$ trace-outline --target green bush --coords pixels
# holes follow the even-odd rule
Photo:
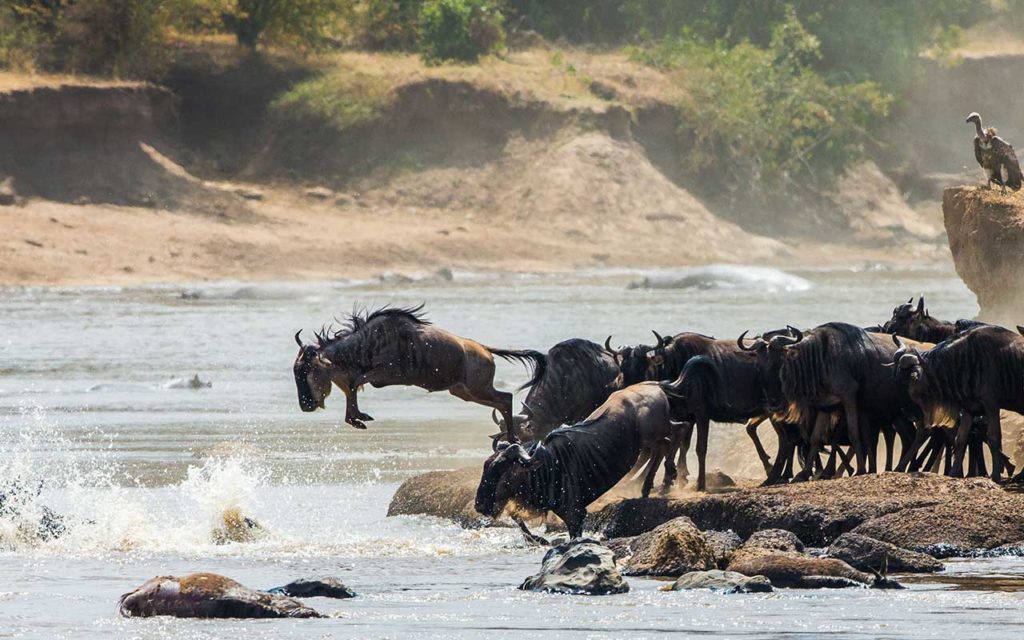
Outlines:
[[[494,4],[485,0],[428,0],[422,7],[420,41],[422,56],[427,63],[436,63],[450,60],[474,62],[482,56],[500,48],[504,42],[503,16]]]
[[[821,58],[820,43],[792,14],[775,28],[767,48],[744,42],[732,47],[721,41],[709,44],[690,36],[667,40],[654,47],[633,52],[639,60],[664,69],[676,70],[688,98],[681,104],[684,121],[680,133],[686,169],[712,192],[733,191],[741,198],[812,192],[830,187],[835,177],[863,155],[863,144],[876,121],[886,115],[892,98],[873,82],[830,83],[813,65]]]

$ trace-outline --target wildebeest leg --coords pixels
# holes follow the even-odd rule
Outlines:
[[[794,455],[795,443],[790,437],[785,424],[778,424],[772,421],[772,425],[777,435],[778,445],[775,462],[766,471],[766,479],[761,486],[767,486],[778,483],[784,478],[792,476],[792,459]],[[790,473],[787,477],[787,471]]]
[[[804,414],[801,421],[801,436],[806,442],[803,458],[803,467],[799,473],[794,476],[793,482],[807,481],[815,471],[815,462],[818,458],[821,444],[821,436],[817,433],[818,413],[817,409],[808,409]]]
[[[366,425],[363,421],[368,417],[358,409],[357,392],[358,386],[353,384],[348,387],[343,387],[342,389],[346,397],[346,409],[345,422],[358,429],[366,429]]]
[[[966,411],[962,411],[955,439],[955,452],[953,466],[949,474],[953,477],[964,477],[964,459],[973,423],[973,416]]]
[[[583,525],[585,520],[586,512],[585,507],[575,508],[571,507],[571,511],[566,513],[556,513],[565,523],[571,540],[581,538],[583,533]]]
[[[987,434],[989,447],[992,459],[992,464],[991,479],[995,482],[1000,482],[1003,468],[1002,450],[1001,418],[998,406],[990,406],[986,407],[986,417],[988,428]]]
[[[885,446],[885,463],[884,470],[889,473],[893,468],[895,439],[897,434],[894,425],[886,425],[882,431],[882,435]]]
[[[640,495],[644,498],[648,498],[653,487],[654,480],[655,476],[665,454],[665,445],[660,445],[653,448],[651,456],[651,462],[643,483]]]
[[[838,474],[840,475],[845,471],[850,476],[854,476],[854,470],[852,464],[852,453],[848,450],[845,451],[841,448],[839,448],[839,465]]]
[[[688,481],[689,475],[688,464],[687,459],[692,440],[694,425],[692,422],[685,422],[679,431],[678,438],[678,455],[677,455],[679,474],[684,484]]]
[[[517,524],[528,544],[539,546],[550,546],[550,542],[545,538],[531,532],[523,519],[517,516],[513,516],[512,519]]]
[[[683,425],[676,423],[672,423],[674,430],[671,437],[666,440],[663,465],[664,469],[663,481],[660,492],[663,496],[670,491],[678,476],[676,461],[676,457],[679,446],[680,435]]]
[[[946,448],[938,435],[933,440],[933,441],[930,447],[930,454],[924,466],[925,470],[933,473],[937,473],[942,459],[943,454]]]
[[[968,444],[966,477],[975,477],[987,475],[987,469],[984,460],[983,448],[984,446],[985,434],[976,429],[972,429]]]
[[[865,435],[867,447],[868,469],[868,473],[873,474],[877,474],[877,450],[880,432],[877,423],[873,420],[869,420],[868,424],[870,432]]]
[[[832,479],[836,477],[836,460],[839,447],[833,444],[828,448],[830,449],[826,464],[818,476],[821,479]]]
[[[866,471],[866,463],[864,443],[862,437],[862,431],[860,421],[859,409],[855,396],[850,396],[843,399],[842,403],[844,407],[847,424],[847,430],[853,451],[856,457],[857,464],[856,475],[863,475]]]
[[[696,451],[698,459],[698,470],[697,491],[704,491],[706,488],[706,458],[708,442],[709,428],[709,419],[702,417],[697,421],[697,436]]]
[[[901,451],[901,456],[896,466],[895,471],[900,472],[905,471],[912,458],[920,444],[917,440],[918,436],[918,431],[915,423],[903,417],[898,417],[893,421],[893,426],[900,439]]]
[[[513,394],[495,389],[489,381],[475,388],[470,388],[463,384],[454,385],[449,389],[449,393],[465,401],[476,403],[497,410],[501,415],[504,421],[506,439],[510,442],[520,442],[519,431],[513,418],[512,407]]]
[[[745,429],[748,436],[753,442],[757,454],[761,462],[767,476],[770,476],[772,467],[771,460],[759,438],[757,432],[757,427],[767,419],[767,416],[760,416],[762,417],[752,419],[747,422]]]

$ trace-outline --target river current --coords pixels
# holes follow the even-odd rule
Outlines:
[[[659,581],[631,578],[628,595],[588,598],[523,593],[515,587],[538,568],[542,552],[528,547],[512,529],[467,530],[429,517],[384,517],[390,499],[401,480],[419,472],[480,464],[489,452],[490,411],[451,397],[409,388],[367,389],[360,406],[377,419],[363,432],[342,424],[343,400],[333,394],[325,411],[304,415],[298,408],[290,367],[296,351],[292,336],[300,327],[310,331],[357,306],[425,304],[429,319],[454,332],[494,346],[542,349],[573,335],[618,344],[650,342],[652,327],[665,335],[688,329],[725,337],[791,324],[807,328],[834,319],[869,325],[886,320],[893,306],[923,292],[934,315],[949,319],[976,315],[974,298],[947,267],[894,271],[870,266],[786,273],[770,269],[719,267],[664,272],[609,270],[543,275],[459,273],[443,278],[256,284],[225,282],[170,286],[0,289],[0,478],[41,489],[23,510],[55,509],[73,524],[67,536],[44,543],[27,539],[19,518],[0,516],[0,637],[56,638],[509,637],[539,632],[551,637],[657,638],[668,632],[718,638],[1024,638],[1024,559],[953,561],[939,578],[913,581],[905,591],[830,590],[735,596],[658,592]],[[361,595],[348,601],[312,600],[311,605],[333,616],[322,620],[218,621],[119,618],[116,599],[151,576],[196,571],[220,572],[255,588],[268,588],[304,576],[335,575]],[[211,532],[231,508],[261,521],[269,535],[253,543],[214,544]],[[735,426],[714,428],[709,456],[713,468],[733,449],[751,447]],[[519,366],[499,361],[497,386],[511,390],[527,378]],[[213,386],[192,390],[185,382],[195,374]],[[646,277],[648,288],[628,288]]]

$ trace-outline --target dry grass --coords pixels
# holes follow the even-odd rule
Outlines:
[[[138,87],[145,83],[105,79],[87,76],[75,75],[49,74],[8,71],[0,71],[0,93],[4,93],[46,87],[79,86],[102,87]]]

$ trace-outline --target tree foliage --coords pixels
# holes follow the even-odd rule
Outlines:
[[[504,41],[503,16],[494,4],[485,0],[426,0],[421,11],[421,49],[423,57],[428,63],[450,60],[473,62],[499,47]]]
[[[685,169],[714,191],[728,190],[767,197],[775,193],[826,189],[835,177],[862,156],[864,140],[877,120],[886,114],[891,100],[878,84],[870,81],[830,82],[815,66],[823,56],[820,42],[792,13],[773,30],[768,45],[763,48],[747,41],[731,46],[721,39],[710,44],[691,35],[666,39],[654,47],[636,50],[635,57],[649,64],[676,72],[688,95],[681,106],[684,122],[680,133]]]

